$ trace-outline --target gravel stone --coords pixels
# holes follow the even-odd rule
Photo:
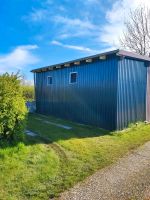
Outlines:
[[[125,157],[121,159],[115,164],[100,170],[91,176],[87,178],[84,182],[78,184],[68,191],[63,193],[58,200],[150,200],[150,142],[147,142],[146,144],[131,153]]]

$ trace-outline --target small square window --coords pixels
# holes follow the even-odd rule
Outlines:
[[[77,81],[77,72],[74,72],[70,73],[70,83],[76,83]]]
[[[47,85],[51,85],[52,83],[52,78],[53,77],[49,76],[47,78]]]

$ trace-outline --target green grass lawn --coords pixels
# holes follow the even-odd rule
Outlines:
[[[146,125],[141,122],[137,127],[133,125],[132,127],[118,133],[114,133],[97,128],[81,125],[51,117],[47,117],[31,114],[33,115],[29,115],[28,124],[28,129],[33,131],[39,134],[39,137],[34,137],[26,136],[25,143],[19,143],[15,146],[0,149],[0,200],[38,200],[40,199],[45,200],[59,195],[59,193],[71,187],[97,170],[109,165],[115,162],[130,151],[150,140],[150,125]],[[71,126],[73,130],[67,130],[42,122],[36,118],[53,122]]]

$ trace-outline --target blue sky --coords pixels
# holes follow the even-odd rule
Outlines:
[[[24,74],[26,79],[29,81],[33,79],[30,70],[36,68],[90,55],[107,50],[118,48],[118,39],[122,32],[123,28],[123,20],[127,17],[127,13],[131,7],[131,9],[144,2],[148,5],[148,0],[132,0],[132,6],[130,0],[62,0],[0,0],[0,53],[0,73],[9,72],[15,72],[19,70]]]

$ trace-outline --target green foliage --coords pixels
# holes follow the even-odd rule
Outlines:
[[[26,136],[25,144],[19,142],[17,145],[3,148],[0,148],[0,199],[5,200],[44,200],[59,196],[61,192],[73,186],[78,182],[83,180],[88,176],[97,170],[107,166],[117,161],[118,159],[139,146],[150,140],[150,124],[138,123],[139,124],[118,132],[111,132],[89,126],[80,125],[72,122],[45,116],[34,114],[29,114],[28,129],[32,130],[40,135],[39,137],[34,137]],[[70,126],[74,128],[70,130],[63,129],[47,123],[44,123],[44,120]]]
[[[34,90],[34,86],[26,85],[24,85],[22,86],[23,90],[23,95],[26,101],[33,101],[35,97]]]
[[[23,132],[25,125],[27,110],[23,96],[22,88],[20,82],[20,78],[17,73],[15,76],[14,74],[8,75],[10,74],[6,73],[0,76],[0,136],[1,138],[10,139],[14,138],[16,139],[21,136],[22,131]]]

